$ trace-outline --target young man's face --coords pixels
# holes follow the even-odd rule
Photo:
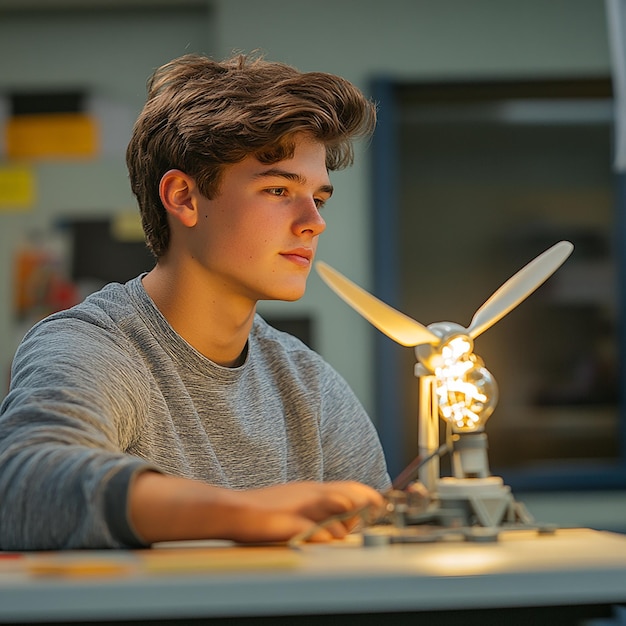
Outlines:
[[[212,201],[198,194],[199,219],[192,238],[193,255],[213,284],[229,293],[256,301],[266,299],[295,300],[303,295],[320,235],[325,228],[325,222],[320,214],[320,209],[332,193],[326,165],[326,154],[324,145],[305,136],[297,139],[293,157],[270,165],[262,164],[252,156],[224,169],[218,194]]]

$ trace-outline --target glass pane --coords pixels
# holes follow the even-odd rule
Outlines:
[[[610,99],[584,98],[546,99],[520,98],[463,102],[402,102],[398,132],[400,173],[400,204],[398,260],[401,275],[402,311],[425,324],[449,320],[467,327],[475,311],[510,276],[558,240],[567,239],[576,245],[572,256],[543,286],[475,341],[475,350],[495,377],[500,389],[500,401],[487,426],[492,472],[505,474],[507,469],[550,468],[612,460],[618,456],[618,359],[614,197],[612,170],[612,112]],[[410,422],[417,414],[417,381],[413,375],[414,352],[407,348],[402,357],[408,432],[415,432]],[[416,453],[411,435],[407,444],[407,459]]]

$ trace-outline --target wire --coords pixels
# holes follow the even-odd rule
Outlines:
[[[427,463],[437,456],[441,457],[452,449],[452,442],[451,438],[447,438],[447,442],[439,446],[439,448],[432,453],[425,457],[419,455],[412,460],[409,464],[396,478],[392,483],[392,488],[398,490],[403,490],[407,488],[410,483],[414,481],[417,476],[418,471]]]
[[[358,517],[360,522],[365,523],[370,523],[372,510],[371,505],[355,509],[331,516],[320,522],[308,529],[296,535],[289,540],[287,546],[295,548],[309,540],[316,532],[337,521],[342,521],[353,518]]]

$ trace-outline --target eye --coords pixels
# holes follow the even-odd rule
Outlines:
[[[327,201],[326,199],[322,198],[315,198],[314,201],[317,208],[320,209],[324,207]]]
[[[286,193],[286,188],[282,187],[278,187],[274,188],[271,188],[265,189],[265,192],[271,195],[279,197],[284,196]]]

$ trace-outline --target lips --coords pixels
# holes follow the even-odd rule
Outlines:
[[[297,263],[309,266],[313,257],[313,250],[306,248],[298,248],[281,253],[282,256]]]
[[[285,256],[298,256],[304,258],[310,262],[313,257],[313,251],[308,248],[299,248],[282,253]]]

